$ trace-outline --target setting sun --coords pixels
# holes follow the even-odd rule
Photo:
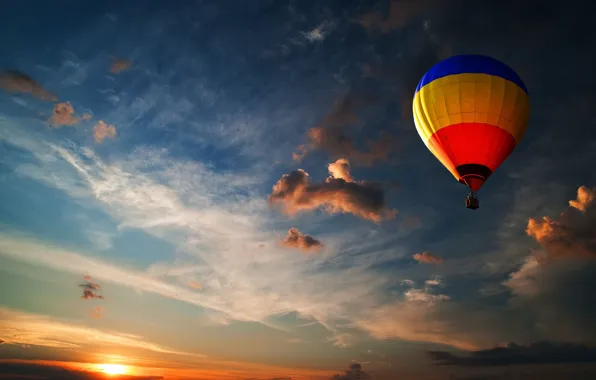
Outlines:
[[[102,364],[98,366],[102,371],[109,375],[120,375],[125,374],[128,372],[128,368],[126,366],[117,364]]]

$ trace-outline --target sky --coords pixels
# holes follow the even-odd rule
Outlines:
[[[0,17],[0,340],[0,378],[95,379],[423,380],[584,379],[596,376],[596,200],[596,134],[594,125],[596,37],[591,18],[596,6],[587,0],[545,3],[535,0],[270,1],[53,1],[2,2]],[[461,53],[486,54],[503,61],[521,75],[529,91],[531,114],[525,138],[479,192],[480,208],[474,212],[463,207],[467,192],[431,154],[417,135],[412,116],[412,97],[420,77],[439,60]]]

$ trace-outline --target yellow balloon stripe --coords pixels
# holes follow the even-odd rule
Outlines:
[[[486,74],[475,74],[466,73],[450,75],[434,80],[421,88],[415,95],[413,103],[414,120],[419,134],[427,146],[429,138],[440,129],[451,125],[463,123],[485,123],[499,127],[510,133],[519,144],[525,133],[530,110],[528,95],[516,84],[500,77]]]

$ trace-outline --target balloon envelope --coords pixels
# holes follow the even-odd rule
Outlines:
[[[495,59],[479,55],[458,55],[446,59],[433,66],[421,79],[416,89],[413,104],[414,120],[418,133],[430,151],[453,175],[458,181],[477,191],[510,154],[523,137],[526,130],[529,114],[529,100],[526,87],[518,74],[505,64]]]

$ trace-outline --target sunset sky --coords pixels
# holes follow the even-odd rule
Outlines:
[[[0,1],[0,379],[377,380],[587,379],[596,375],[596,119],[594,2],[573,0],[550,5],[538,0],[412,0],[390,1],[307,0],[129,1]],[[480,210],[464,208],[465,190],[428,150],[416,132],[412,116],[412,97],[420,77],[437,61],[459,53],[487,54],[509,64],[525,81],[532,106],[526,138],[479,192]]]

